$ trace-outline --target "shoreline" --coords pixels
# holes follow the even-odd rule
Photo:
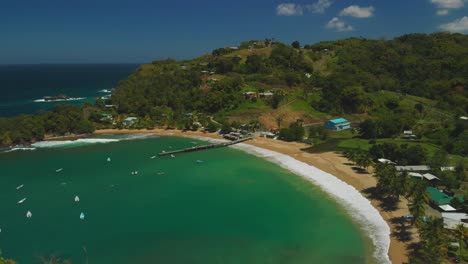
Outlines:
[[[291,142],[255,137],[255,140],[251,140],[240,144],[248,145],[258,148],[288,156],[297,161],[306,164],[326,173],[330,174],[339,180],[349,185],[359,192],[378,212],[390,229],[390,245],[387,253],[390,260],[393,264],[400,264],[408,262],[407,251],[407,247],[413,240],[403,242],[394,237],[393,233],[398,231],[400,225],[392,222],[394,218],[409,214],[408,201],[403,197],[395,211],[387,211],[380,205],[380,201],[367,197],[362,191],[376,186],[376,179],[370,174],[360,174],[354,171],[349,164],[349,160],[334,152],[327,152],[318,154],[305,152],[300,149],[310,146],[303,143]],[[212,133],[207,133],[195,131],[189,131],[158,129],[144,130],[131,130],[125,129],[121,130],[115,129],[103,129],[94,131],[94,135],[111,134],[151,134],[188,137],[201,137],[209,139],[222,139],[218,134]],[[408,228],[414,238],[415,229],[412,227]],[[307,178],[298,171],[291,170],[295,173]],[[236,146],[236,148],[242,148],[242,146]],[[315,183],[313,179],[308,179]],[[248,149],[241,149],[244,150],[248,152]]]

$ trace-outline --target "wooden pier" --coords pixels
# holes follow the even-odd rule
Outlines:
[[[249,140],[253,139],[253,137],[246,137],[248,138],[243,138],[233,141],[229,142],[217,143],[205,145],[196,146],[188,148],[178,150],[163,152],[159,153],[159,156],[162,156],[175,154],[180,153],[197,151],[215,148],[225,147],[239,143]]]

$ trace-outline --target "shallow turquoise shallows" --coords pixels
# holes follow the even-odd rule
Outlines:
[[[77,263],[103,264],[154,263],[273,263],[365,263],[371,254],[365,237],[340,206],[308,182],[269,162],[234,149],[226,148],[180,154],[173,157],[154,157],[158,152],[192,146],[203,142],[191,139],[172,137],[151,137],[124,141],[69,147],[39,148],[35,150],[0,153],[0,246],[4,255],[17,260],[19,264],[38,264],[41,256],[56,256]],[[122,139],[121,135],[107,138]],[[28,210],[32,215],[30,219],[26,217]],[[82,212],[85,219],[79,219]]]

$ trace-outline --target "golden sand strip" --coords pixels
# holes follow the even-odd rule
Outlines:
[[[300,150],[311,146],[302,143],[292,142],[285,142],[283,141],[257,137],[253,140],[244,143],[266,149],[286,155],[315,167],[321,170],[331,174],[362,192],[362,191],[376,186],[376,179],[370,174],[360,174],[353,170],[348,160],[337,153],[333,152],[328,152],[317,154],[308,153]],[[168,130],[163,129],[141,130],[130,130],[105,129],[97,130],[94,134],[142,134],[147,133],[151,134],[181,136],[195,136],[219,139],[219,135],[212,133],[207,133],[192,131]],[[390,227],[392,234],[398,230],[398,224],[392,222],[393,219],[409,214],[408,203],[406,199],[402,198],[396,209],[390,211],[383,208],[380,201],[368,198]],[[389,252],[389,257],[393,264],[400,264],[408,262],[407,253],[407,247],[413,240],[402,242],[392,235]],[[415,230],[412,227],[409,231],[415,235]]]

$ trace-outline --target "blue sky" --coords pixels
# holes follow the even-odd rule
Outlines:
[[[218,47],[238,45],[242,40],[272,38],[288,43],[297,40],[304,44],[350,37],[390,38],[404,34],[418,32],[426,33],[445,31],[468,33],[468,0],[287,0],[281,1],[253,0],[202,0],[196,1],[184,0],[124,0],[84,0],[74,1],[52,0],[43,1],[31,0],[20,0],[16,1],[3,1],[0,10],[0,64],[59,63],[95,63],[148,62],[152,60],[170,57],[180,59],[193,58]]]

